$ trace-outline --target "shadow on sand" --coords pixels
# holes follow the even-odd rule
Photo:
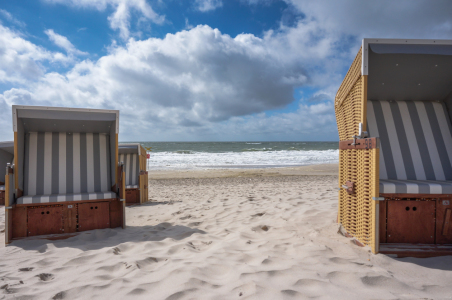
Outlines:
[[[452,271],[452,255],[445,256],[441,256],[425,258],[417,258],[411,257],[399,258],[395,258],[388,255],[391,258],[397,261],[401,262],[414,264],[425,268],[442,270],[447,271]]]
[[[194,228],[164,222],[154,226],[129,226],[124,229],[120,228],[110,229],[101,229],[82,232],[74,234],[68,234],[65,239],[53,239],[61,237],[61,235],[31,237],[22,239],[15,240],[7,247],[17,247],[22,249],[42,252],[46,252],[50,244],[57,248],[76,248],[84,251],[91,250],[114,247],[123,243],[134,242],[162,241],[168,238],[176,240],[180,240],[188,237],[194,234],[204,234],[207,232]]]

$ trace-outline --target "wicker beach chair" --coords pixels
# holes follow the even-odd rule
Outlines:
[[[146,170],[147,156],[146,150],[138,143],[119,144],[119,163],[124,165],[125,177],[124,179],[125,185],[126,205],[141,204],[148,201],[148,173]]]
[[[14,144],[13,140],[8,142],[0,142],[0,205],[5,205],[5,191],[6,173],[8,164],[11,165],[13,164],[14,154]]]
[[[338,221],[348,233],[365,245],[369,245],[374,253],[380,253],[422,257],[452,254],[452,128],[451,123],[452,101],[452,40],[416,40],[364,39],[361,47],[337,93],[335,100],[335,109],[340,140],[339,201]]]
[[[118,145],[119,111],[25,106],[13,106],[14,152],[14,166],[9,167],[6,185],[6,236],[6,244],[10,243],[12,239],[40,235],[71,233],[95,229],[125,227],[124,196],[119,187],[123,185],[120,179],[123,172],[122,167],[118,166]]]

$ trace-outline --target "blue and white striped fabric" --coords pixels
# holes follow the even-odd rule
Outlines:
[[[73,198],[90,198],[101,199],[97,195],[105,194],[110,198],[115,198],[110,195],[111,190],[110,151],[109,138],[108,134],[84,133],[72,133],[32,132],[26,135],[25,142],[24,196],[33,197],[33,204],[41,198],[43,203],[48,199],[57,199],[56,202],[69,201]],[[29,202],[23,199],[17,201],[25,203]]]
[[[116,194],[112,192],[99,192],[97,193],[79,193],[75,194],[53,195],[46,195],[26,196],[22,197],[17,200],[17,204],[32,204],[60,202],[73,201],[91,200],[110,199],[116,199]]]
[[[138,178],[140,170],[139,165],[139,161],[138,154],[120,154],[119,157],[119,161],[124,163],[125,180],[126,188],[132,188],[134,187],[127,187],[130,186],[136,186],[135,188],[138,188]]]
[[[380,137],[380,193],[411,193],[446,194],[451,192],[450,187],[452,183],[452,126],[444,103],[427,101],[368,101],[367,111],[368,129],[370,136]]]
[[[379,189],[380,193],[387,193],[410,194],[452,194],[452,181],[424,181],[402,180],[388,180],[380,179]]]

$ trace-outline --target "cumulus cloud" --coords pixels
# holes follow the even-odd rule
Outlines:
[[[317,28],[324,30],[325,35],[330,35],[347,42],[347,38],[353,37],[359,40],[365,37],[372,38],[450,38],[452,34],[450,24],[450,16],[452,9],[452,2],[447,0],[439,0],[434,2],[422,0],[409,0],[393,1],[389,0],[373,1],[346,0],[342,1],[326,0],[312,1],[294,0],[284,0],[305,16],[309,22],[314,23]]]
[[[202,12],[204,12],[211,11],[223,6],[223,4],[222,0],[195,0],[195,5],[198,10]]]
[[[131,12],[135,11],[141,14],[141,17],[151,21],[152,23],[160,24],[164,22],[165,18],[154,11],[152,7],[144,0],[44,0],[50,3],[55,3],[67,5],[71,5],[75,7],[96,9],[103,12],[108,7],[112,7],[114,11],[108,18],[111,28],[120,32],[120,37],[125,40],[129,38],[130,34],[130,26]]]
[[[24,39],[21,34],[1,25],[0,26],[0,82],[19,83],[24,83],[30,80],[37,80],[45,74],[45,69],[42,63],[44,62],[59,63],[68,63],[71,59],[58,52],[51,52]]]
[[[65,49],[68,54],[75,55],[87,55],[88,53],[80,51],[81,50],[76,49],[74,45],[64,36],[55,33],[53,29],[47,29],[49,30],[45,30],[45,34],[49,37],[49,40],[59,47]]]
[[[290,27],[282,23],[278,29],[267,31],[260,38],[250,33],[231,37],[207,26],[200,26],[169,35],[162,39],[131,40],[124,46],[110,45],[108,54],[95,61],[86,60],[79,62],[67,73],[46,72],[38,63],[43,60],[49,60],[56,55],[23,40],[33,54],[29,62],[39,70],[29,85],[8,90],[0,95],[0,105],[20,104],[68,106],[121,109],[121,140],[169,140],[192,139],[206,140],[221,139],[244,139],[251,136],[256,139],[337,139],[333,100],[338,86],[360,46],[360,39],[364,37],[452,38],[451,26],[448,13],[451,9],[449,2],[438,0],[434,6],[429,1],[367,2],[346,0],[340,2],[323,0],[314,2],[286,0],[300,17]],[[294,88],[308,86],[312,92],[294,99]],[[277,112],[293,101],[297,101],[298,108],[293,112]],[[113,1],[96,1],[91,6],[101,11]],[[0,33],[0,49],[5,35]],[[70,0],[88,6],[82,0]],[[25,78],[21,72],[16,78]],[[20,39],[9,30],[9,34]]]
[[[28,89],[15,89],[7,91],[1,97],[9,104],[25,102],[29,104],[119,108],[124,119],[134,122],[138,121],[156,123],[163,128],[211,126],[209,124],[227,120],[232,117],[259,113],[271,109],[280,108],[293,101],[293,87],[305,85],[309,80],[305,70],[298,61],[289,60],[275,51],[270,51],[266,40],[250,35],[240,35],[233,38],[207,26],[199,26],[190,30],[168,35],[163,39],[152,38],[142,41],[129,40],[127,46],[111,48],[111,53],[95,62],[87,60],[76,64],[72,70],[65,74],[48,73],[43,76],[40,81],[29,85]],[[131,123],[130,129],[137,127]]]

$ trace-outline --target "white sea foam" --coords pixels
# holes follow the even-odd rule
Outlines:
[[[185,151],[169,152],[151,152],[150,158],[148,164],[150,170],[169,169],[204,169],[227,168],[244,168],[275,167],[294,166],[327,163],[338,163],[339,150],[323,150],[291,151],[283,150],[281,151],[256,151],[215,153],[201,152]]]

